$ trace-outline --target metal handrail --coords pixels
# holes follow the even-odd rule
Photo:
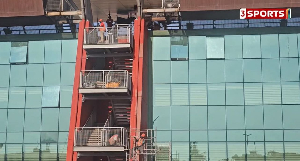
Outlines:
[[[80,81],[80,88],[107,88],[122,89],[126,88],[130,90],[131,88],[131,76],[130,76],[128,71],[126,70],[83,70],[82,72],[81,70]]]
[[[100,29],[105,27],[88,27],[84,29],[84,44],[88,45],[97,44],[128,44],[132,43],[132,25],[124,24],[117,24],[112,27],[107,27],[105,33],[104,31],[105,42],[104,40],[100,41],[101,33],[100,34]]]
[[[83,127],[92,127],[93,125],[96,121],[96,113],[94,108],[86,122],[85,123]]]
[[[92,146],[109,147],[113,146],[114,147],[125,147],[126,149],[127,141],[126,128],[122,127],[77,127],[79,128],[75,128],[75,141],[74,145],[77,146]],[[117,139],[115,140],[110,137],[115,136],[113,135],[118,135]]]

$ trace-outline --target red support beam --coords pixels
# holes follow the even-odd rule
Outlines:
[[[74,135],[75,129],[77,121],[77,115],[79,103],[80,101],[80,107],[81,105],[81,99],[79,102],[79,90],[80,77],[80,73],[82,66],[83,46],[84,38],[84,34],[85,20],[83,20],[79,23],[78,38],[77,54],[76,59],[75,72],[74,81],[73,92],[71,108],[70,124],[69,129],[68,141],[67,154],[66,161],[73,161],[73,159],[77,160],[77,153],[74,153],[74,157],[73,155],[74,137]]]

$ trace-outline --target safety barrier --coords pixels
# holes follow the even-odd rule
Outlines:
[[[75,129],[75,141],[74,146],[91,146],[96,147],[94,146],[107,147],[126,147],[127,143],[127,130],[123,127],[79,127]]]
[[[128,44],[132,43],[132,34],[131,25],[125,24],[117,24],[110,28],[107,27],[105,31],[100,31],[102,27],[93,27],[85,28],[84,37],[85,35],[84,44],[86,45],[105,44]],[[103,34],[103,36],[105,39],[106,40],[101,40],[101,34]]]
[[[84,70],[86,71],[81,71],[81,81],[80,88],[86,88],[84,89],[90,88],[88,89],[95,88],[117,89],[116,88],[122,89],[126,88],[130,90],[131,88],[131,77],[128,72],[127,70]]]

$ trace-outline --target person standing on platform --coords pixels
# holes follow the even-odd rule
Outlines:
[[[99,27],[100,35],[100,41],[99,39],[98,43],[104,43],[104,32],[106,31],[106,27],[105,24],[102,19],[99,19],[100,27],[99,25],[100,29]]]

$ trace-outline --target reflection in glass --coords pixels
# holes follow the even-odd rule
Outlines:
[[[0,160],[4,160],[5,156],[5,144],[1,143],[0,144]]]
[[[189,100],[190,105],[207,105],[207,89],[205,84],[189,84]]]
[[[300,130],[285,130],[284,133],[284,141],[300,141],[300,136],[299,138],[300,134]]]
[[[260,35],[243,35],[243,57],[246,58],[261,58],[261,50]]]
[[[245,131],[246,130],[227,130],[227,141],[243,141],[244,143],[245,139],[245,135],[244,137]]]
[[[177,141],[189,141],[189,131],[179,131],[179,130],[177,131],[173,130],[172,133],[172,142]]]
[[[208,151],[207,143],[203,142],[205,143],[199,142],[191,142],[190,145],[190,161],[206,161],[208,160],[208,156],[207,156],[208,154],[207,149]]]
[[[224,37],[207,37],[207,58],[224,58]]]
[[[260,142],[248,142],[247,149],[247,160],[250,161],[264,161],[264,144]]]
[[[6,132],[7,117],[7,109],[0,109],[0,132]]]
[[[283,130],[265,130],[265,141],[283,141]]]
[[[267,129],[282,129],[282,109],[281,105],[264,105],[264,128]]]
[[[243,82],[243,60],[225,60],[225,74],[226,82]]]
[[[41,109],[25,109],[25,121],[24,130],[27,131],[40,131],[41,123]]]
[[[207,79],[208,83],[218,83],[225,82],[225,77],[224,64],[224,60],[207,60]]]
[[[280,80],[280,78],[279,59],[262,59],[262,69],[263,75],[262,73],[263,78],[263,82],[279,82]]]
[[[266,145],[265,144],[266,152],[266,160],[269,161],[279,160],[283,160],[283,153],[284,155],[283,147],[283,143],[281,142],[267,142],[265,143]]]
[[[229,142],[227,143],[228,149],[228,157],[230,161],[230,159],[238,161],[245,160],[245,144],[244,142],[238,143],[240,142]]]
[[[40,143],[40,132],[24,132],[24,143]]]
[[[263,86],[263,96],[264,104],[281,104],[281,87],[280,83],[264,83]]]
[[[202,131],[192,130],[194,131],[190,131],[190,141],[206,141],[208,140],[207,135],[207,131]]]
[[[45,131],[58,131],[58,123],[59,113],[59,109],[57,108],[43,108],[42,111],[42,130]]]
[[[189,159],[189,142],[172,142],[172,160],[175,161],[175,160],[178,161],[188,161]]]
[[[244,81],[247,82],[261,82],[261,59],[244,59]]]
[[[262,104],[262,84],[260,83],[245,83],[244,86],[245,101],[245,105],[258,105]]]
[[[194,130],[207,129],[207,106],[190,106],[190,130]]]
[[[188,130],[189,128],[189,106],[172,106],[171,109],[171,129],[174,130]]]
[[[210,160],[215,161],[221,161],[226,160],[227,157],[226,152],[226,142],[218,142],[220,143],[214,142],[210,142],[209,145],[209,156]]]
[[[284,128],[287,129],[298,129],[300,128],[300,124],[298,124],[300,121],[299,112],[300,114],[300,109],[298,105],[283,105],[283,120]]]
[[[206,85],[208,86],[208,105],[225,105],[225,84],[221,83],[223,84],[210,84]]]
[[[66,160],[67,150],[67,143],[61,143],[59,144],[58,145],[58,150],[59,160],[61,161],[65,161]]]
[[[223,106],[209,106],[208,109],[208,119],[209,129],[224,129],[226,128],[225,111],[225,107]]]
[[[171,83],[188,83],[188,61],[171,61]]]
[[[242,106],[226,106],[226,113],[227,125],[227,129],[243,129],[245,128],[244,111],[244,107]]]
[[[24,151],[24,161],[39,161],[39,154],[40,148],[40,144],[25,144],[23,145]]]
[[[298,66],[298,58],[282,58],[280,59],[281,67],[281,81],[299,81]]]
[[[8,109],[8,117],[7,132],[22,132],[23,130],[24,114],[24,109]]]
[[[189,83],[205,83],[206,81],[206,61],[204,60],[189,60]],[[160,69],[158,70],[162,70],[164,69]]]
[[[41,156],[42,160],[56,160],[57,156],[57,144],[55,143],[51,143],[47,144],[41,144]]]
[[[226,86],[226,105],[244,105],[244,99],[243,88],[243,84],[241,83],[227,83]]]
[[[153,83],[170,83],[171,81],[171,74],[170,61],[153,61]]]
[[[6,151],[7,159],[8,161],[12,160],[14,161],[18,161],[22,160],[22,144],[6,144]]]
[[[246,128],[249,129],[263,129],[263,110],[262,106],[247,106],[245,107],[246,119]],[[253,117],[254,116],[256,117]]]
[[[23,143],[23,133],[22,132],[18,132],[16,133],[7,133],[7,138],[6,143]]]
[[[171,87],[171,95],[172,105],[188,105],[189,103],[189,97],[188,84],[172,84]]]
[[[153,87],[153,105],[156,106],[170,106],[171,102],[170,104],[171,98],[171,93],[170,88],[171,90],[170,84],[154,84]]]
[[[171,128],[171,116],[170,107],[168,106],[162,107],[158,106],[154,106],[153,109],[153,125],[154,129],[161,130],[170,130]]]
[[[284,143],[285,151],[285,161],[293,161],[300,160],[300,143],[298,142],[286,142]]]
[[[282,82],[282,104],[300,104],[300,99],[299,82]]]
[[[209,141],[226,141],[226,131],[224,130],[220,131],[210,131],[208,132],[209,136]]]

